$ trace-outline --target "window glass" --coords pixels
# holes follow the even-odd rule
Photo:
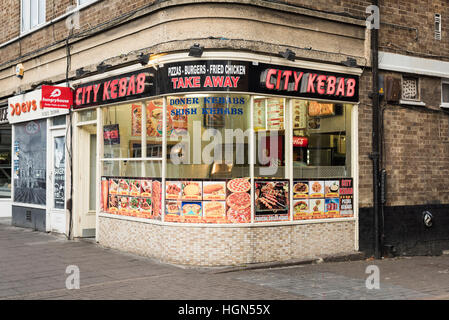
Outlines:
[[[321,178],[344,177],[350,176],[350,167],[351,115],[352,105],[328,103],[324,103],[313,101],[306,101],[296,99],[292,101],[293,123],[292,122],[293,137],[293,174],[294,178]]]
[[[45,14],[46,9],[45,8],[46,4],[45,0],[21,0],[21,10],[22,28],[22,32],[28,31],[44,23],[45,23],[46,19]]]
[[[449,103],[449,83],[444,83],[442,84],[443,98],[443,103]]]
[[[14,160],[13,164],[14,194],[14,202],[42,205],[46,205],[46,148],[47,150],[46,140],[47,120],[32,121],[15,125],[14,128]]]
[[[250,121],[250,101],[249,96],[243,95],[194,95],[170,97],[167,98],[167,178],[200,178],[204,179],[249,177],[249,164],[248,145]],[[151,132],[155,132],[156,120],[153,119],[148,123],[154,127],[147,129]]]
[[[92,121],[97,119],[97,110],[95,109],[91,109],[89,110],[80,111],[79,114],[79,122],[83,122]]]
[[[0,198],[11,198],[11,126],[1,126],[0,129]]]
[[[87,4],[88,3],[98,1],[96,0],[78,0],[78,4],[81,5]]]
[[[255,177],[285,177],[285,124],[285,99],[281,98],[256,98],[254,100],[254,119],[255,141]]]
[[[141,116],[142,103],[137,103],[135,104],[126,104],[104,108],[103,120],[104,148],[104,158],[138,158],[142,157],[142,146],[141,135],[142,131]]]
[[[52,125],[54,126],[58,126],[65,125],[66,123],[66,116],[64,115],[60,115],[62,116],[57,116],[53,118],[52,119]]]

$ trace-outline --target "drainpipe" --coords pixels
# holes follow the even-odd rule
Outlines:
[[[379,88],[378,65],[378,29],[372,27],[371,32],[371,44],[372,66],[372,91],[371,95],[372,101],[372,151],[369,158],[372,160],[373,168],[373,209],[374,223],[373,227],[374,235],[374,256],[376,259],[380,259],[382,254],[381,252],[380,239],[380,226],[379,222],[380,212],[380,196],[379,171],[380,151],[379,142],[380,138],[379,123],[379,109],[380,105],[379,100]],[[374,0],[372,5],[379,7],[379,0]]]

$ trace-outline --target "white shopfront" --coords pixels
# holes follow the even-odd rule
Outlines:
[[[79,160],[75,160],[74,189],[87,191],[74,193],[75,216],[91,224],[79,227],[78,234],[95,227],[97,240],[103,245],[159,258],[165,261],[184,264],[219,265],[300,258],[319,252],[327,254],[357,250],[357,179],[358,175],[357,140],[358,69],[314,63],[290,62],[276,58],[241,53],[222,52],[206,54],[196,60],[182,54],[166,55],[145,68],[131,69],[75,83],[74,150]],[[226,133],[232,131],[234,135],[228,143]],[[254,252],[260,247],[262,253],[254,257]],[[194,237],[199,245],[189,244]],[[93,219],[86,219],[90,211]],[[270,173],[272,164],[277,168]]]
[[[67,190],[69,190],[66,177],[68,166],[67,158],[66,133],[69,109],[43,108],[42,103],[42,89],[18,95],[8,99],[8,119],[12,129],[12,200],[12,225],[32,228],[36,230],[66,234],[68,221],[66,211]]]

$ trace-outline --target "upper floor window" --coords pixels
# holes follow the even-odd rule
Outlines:
[[[46,19],[45,15],[46,11],[46,0],[21,0],[21,32],[23,33],[31,30],[44,23],[45,23]]]
[[[98,1],[96,0],[78,0],[78,5],[82,5],[93,2]]]
[[[442,106],[445,107],[449,107],[449,80],[443,80],[442,83]]]

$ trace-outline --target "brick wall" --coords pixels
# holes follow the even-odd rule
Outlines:
[[[409,55],[418,56],[442,60],[449,60],[449,6],[447,0],[416,0],[414,1],[402,0],[393,1],[389,0],[380,1],[381,9],[381,26],[379,34],[380,46],[380,50],[390,52]],[[442,40],[435,40],[434,35],[434,16],[435,12],[441,14],[442,20]]]
[[[426,107],[418,107],[387,104],[384,114],[384,161],[388,176],[387,184],[388,196],[387,206],[434,204],[449,204],[449,190],[447,186],[449,182],[449,114],[439,108],[441,101],[441,80],[437,78],[420,76],[420,90],[421,100],[426,103]],[[389,73],[399,78],[399,74]]]
[[[250,227],[188,227],[174,224],[170,226],[151,223],[144,223],[101,216],[99,220],[98,235],[98,241],[103,246],[155,258],[164,262],[188,265],[213,266],[234,265],[280,261],[315,259],[321,257],[353,253],[355,249],[355,221],[302,224],[296,224],[272,227],[268,226]]]

